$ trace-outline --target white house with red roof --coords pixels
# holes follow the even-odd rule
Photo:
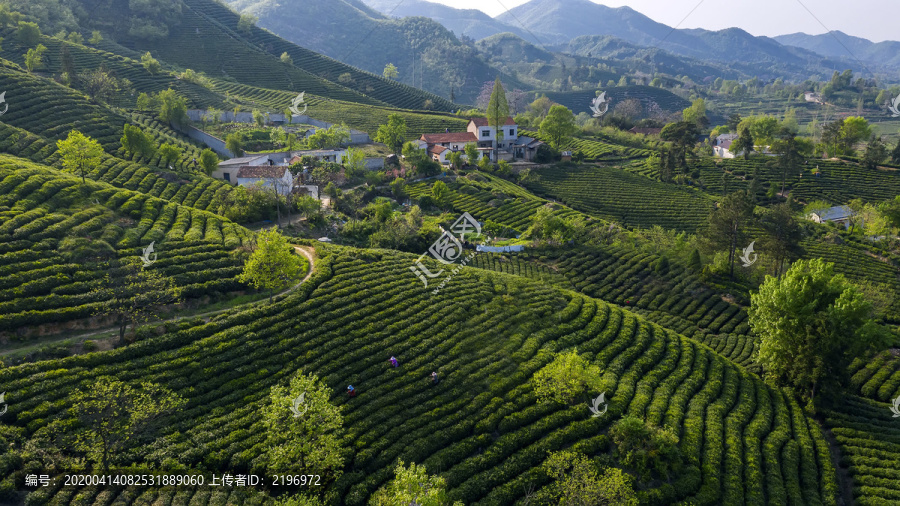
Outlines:
[[[274,188],[277,193],[284,195],[291,193],[294,185],[294,178],[288,167],[273,165],[264,165],[260,166],[244,166],[240,167],[237,173],[237,185],[248,187],[261,183],[263,187]]]
[[[466,144],[475,144],[482,156],[495,161],[494,150],[498,150],[499,159],[511,160],[515,158],[523,158],[527,160],[532,160],[539,146],[543,143],[532,138],[519,136],[518,126],[511,117],[507,117],[500,129],[500,136],[495,127],[490,125],[486,118],[476,118],[470,119],[465,132],[449,132],[433,134],[424,134],[415,142],[420,149],[426,149],[430,157],[441,164],[449,164],[449,154],[455,151],[464,151]]]

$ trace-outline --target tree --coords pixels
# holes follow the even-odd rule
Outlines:
[[[697,142],[697,137],[699,134],[699,128],[696,123],[682,121],[679,122],[667,124],[660,133],[660,138],[666,141],[672,142],[676,159],[682,168],[687,168],[687,153]]]
[[[101,163],[104,152],[102,146],[96,141],[76,130],[71,130],[65,140],[60,139],[57,142],[58,153],[62,162],[64,169],[73,172],[79,172],[84,182],[89,167],[95,166]]]
[[[258,21],[258,18],[250,14],[241,14],[237,25],[237,29],[241,32],[250,33]]]
[[[895,227],[900,228],[900,196],[896,196],[894,200],[884,203],[880,210],[883,216]]]
[[[881,137],[876,137],[873,133],[867,147],[863,159],[863,165],[869,169],[873,170],[888,157],[888,150]]]
[[[120,142],[125,151],[134,155],[149,158],[153,156],[156,151],[156,147],[152,138],[144,132],[137,126],[125,124]]]
[[[293,63],[292,57],[286,52],[283,52],[280,57],[280,61],[285,64],[288,65],[292,65]]]
[[[19,21],[18,24],[16,35],[20,43],[25,47],[32,47],[38,44],[42,35],[39,27],[35,22]]]
[[[392,63],[388,63],[384,68],[383,73],[383,77],[390,79],[397,80],[399,77],[399,72],[397,67]]]
[[[424,465],[417,465],[413,463],[407,468],[402,460],[399,460],[395,468],[395,477],[389,483],[378,490],[371,498],[369,502],[369,506],[391,506],[413,504],[421,506],[450,506],[451,504],[447,493],[445,480],[441,477],[429,476]],[[455,502],[453,506],[462,506],[462,502]]]
[[[143,92],[141,92],[136,100],[136,106],[138,110],[145,111],[150,111],[158,109],[158,101],[156,97],[152,95]]]
[[[495,81],[494,85],[487,108],[487,115],[488,123],[494,127],[496,137],[495,144],[495,159],[499,158],[497,154],[500,144],[503,139],[503,128],[509,115],[509,104],[507,100],[505,91],[498,75]]]
[[[210,175],[218,168],[219,159],[215,152],[208,148],[207,148],[202,151],[200,156],[199,163],[201,168],[205,174]]]
[[[754,204],[743,191],[739,191],[725,197],[716,210],[710,215],[708,227],[705,232],[705,238],[716,249],[725,249],[728,253],[728,258],[730,270],[730,278],[734,280],[734,261],[736,257],[736,249],[745,239],[744,229],[753,217]]]
[[[276,230],[265,230],[258,233],[255,248],[250,257],[246,262],[242,273],[238,276],[238,280],[261,290],[281,290],[287,288],[299,278],[304,268],[304,261],[294,253],[293,248],[288,244],[287,239]],[[270,298],[270,303],[272,300],[273,294]]]
[[[449,156],[449,160],[452,167],[457,170],[461,169],[464,152],[460,151],[452,151]]]
[[[533,116],[539,120],[542,120],[548,115],[553,103],[546,95],[542,95],[536,98],[529,106],[530,111]]]
[[[704,99],[699,98],[693,101],[691,106],[683,110],[683,119],[684,121],[696,124],[700,129],[705,128],[709,125],[709,120],[706,115],[706,107]]]
[[[589,390],[598,390],[601,386],[600,382],[601,372],[600,368],[590,363],[578,354],[577,349],[573,349],[567,352],[558,354],[553,361],[540,370],[534,377],[534,392],[541,401],[552,401],[567,404],[582,400],[587,394]]]
[[[277,385],[270,388],[269,405],[264,408],[263,421],[266,428],[267,465],[269,472],[321,475],[328,482],[338,478],[343,462],[341,439],[344,431],[341,409],[330,402],[331,389],[315,375],[308,375],[299,370],[291,377],[288,386]]]
[[[739,130],[739,135],[737,139],[735,139],[731,147],[731,151],[736,154],[743,152],[743,156],[745,160],[749,159],[750,154],[755,146],[755,141],[750,130],[750,128],[745,126]]]
[[[432,187],[431,193],[432,197],[437,205],[442,208],[448,207],[451,203],[452,196],[448,187],[443,181],[436,181]]]
[[[225,140],[225,145],[226,149],[232,153],[236,157],[242,157],[244,153],[243,148],[243,144],[242,137],[240,133],[236,132],[228,135]]]
[[[125,335],[128,325],[134,324],[133,331],[139,325],[157,317],[157,312],[167,305],[176,303],[180,300],[181,292],[175,285],[173,279],[162,275],[159,271],[145,268],[141,260],[137,257],[132,256],[123,259],[116,263],[106,276],[102,285],[91,292],[97,300],[103,301],[96,310],[96,314],[114,316],[118,327],[120,344],[125,342]]]
[[[399,177],[390,183],[391,190],[395,198],[399,201],[408,196],[406,189],[407,184],[404,178]]]
[[[169,89],[159,92],[158,96],[159,106],[159,119],[165,122],[174,124],[178,126],[183,126],[188,123],[187,108],[187,104],[186,99],[170,88]]]
[[[72,56],[68,45],[61,45],[60,52],[60,66],[61,72],[60,79],[63,84],[67,86],[71,86],[77,82],[77,74],[74,59]]]
[[[797,261],[780,279],[768,276],[758,292],[751,295],[751,306],[748,312],[750,325],[754,332],[760,339],[755,358],[762,365],[766,378],[780,385],[787,386],[811,402],[820,390],[833,388],[847,377],[849,363],[872,347],[882,344],[886,333],[871,320],[872,306],[843,275],[834,273],[834,265],[817,258]]]
[[[466,161],[467,165],[476,165],[480,156],[479,151],[476,143],[471,143],[471,142],[464,145],[464,150],[466,157]]]
[[[138,437],[148,437],[159,431],[162,425],[162,418],[184,404],[184,400],[169,390],[155,384],[146,382],[135,388],[111,376],[101,376],[85,388],[76,390],[71,397],[72,407],[67,411],[71,418],[64,425],[71,431],[65,435],[73,449],[83,454],[101,470],[106,473],[118,457],[124,455]]]
[[[339,197],[340,191],[336,185],[332,182],[328,182],[323,189],[323,193],[333,200]]]
[[[92,100],[109,103],[122,88],[124,83],[113,76],[105,67],[101,67],[89,71],[80,75],[79,79],[84,90]]]
[[[164,143],[160,146],[158,151],[160,158],[167,167],[176,162],[182,155],[183,149],[167,143]]]
[[[900,164],[900,139],[899,139],[893,150],[891,151],[890,158],[892,164]]]
[[[158,74],[162,69],[161,65],[158,60],[152,57],[151,53],[148,51],[141,56],[141,62],[144,68],[151,74]]]
[[[479,158],[478,165],[479,169],[483,171],[487,171],[491,169],[493,165],[493,163],[492,162],[488,156],[485,156],[480,159]]]
[[[307,219],[314,213],[318,212],[321,208],[321,201],[311,196],[305,195],[297,199],[296,206],[301,215]]]
[[[778,155],[777,166],[781,169],[782,175],[781,193],[784,195],[786,187],[786,181],[788,170],[798,170],[803,159],[804,153],[804,145],[799,142],[794,132],[785,128],[781,128],[778,133],[778,138],[772,143],[772,151]]]
[[[38,44],[37,47],[29,49],[24,56],[26,67],[30,73],[37,69],[43,68],[44,64],[43,54],[48,49],[42,44]]]
[[[554,482],[538,492],[538,504],[554,504],[562,506],[636,506],[638,502],[637,496],[633,488],[632,479],[629,475],[616,468],[607,468],[600,474],[596,465],[584,455],[570,451],[552,452],[542,465],[542,469]]]
[[[843,146],[845,150],[851,150],[855,144],[870,137],[872,133],[871,128],[867,120],[862,117],[852,116],[844,119],[840,130],[840,134]]]
[[[388,118],[388,123],[379,127],[374,139],[375,141],[383,143],[396,154],[400,154],[407,135],[407,125],[405,120],[400,114],[390,114]]]
[[[784,269],[785,263],[799,257],[801,252],[800,243],[802,232],[800,227],[794,216],[794,212],[788,203],[782,203],[776,205],[767,211],[760,219],[760,224],[766,234],[760,241],[761,245],[769,255],[773,257],[775,265],[776,276],[780,277]]]
[[[319,129],[312,135],[307,138],[307,146],[311,149],[329,149],[339,147],[350,139],[350,130],[344,125],[336,125],[336,124],[326,129]]]
[[[549,139],[554,148],[559,149],[563,146],[568,139],[577,129],[573,113],[567,107],[560,105],[552,105],[549,112],[540,125],[540,133]]]
[[[682,462],[682,457],[678,447],[679,438],[671,429],[654,427],[643,420],[634,416],[625,416],[614,424],[609,433],[619,462],[636,473],[642,481],[650,481],[655,475],[667,480],[671,473],[678,471]]]
[[[91,44],[95,46],[99,45],[102,42],[103,38],[100,31],[97,30],[93,30],[91,38],[87,41]]]
[[[345,167],[345,172],[348,177],[358,177],[364,175],[366,171],[365,154],[361,149],[356,149],[347,147],[346,153],[347,153],[342,162]]]

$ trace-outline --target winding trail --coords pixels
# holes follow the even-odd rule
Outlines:
[[[0,350],[0,356],[8,355],[32,348],[36,349],[64,341],[69,340],[80,342],[87,338],[115,332],[117,336],[110,338],[108,337],[104,340],[118,340],[118,327],[107,327],[102,329],[96,329],[86,333],[73,336],[69,335],[36,342],[27,342],[16,348],[8,348]],[[202,318],[207,319],[218,314],[237,309],[246,309],[251,306],[267,302],[269,297],[249,302],[239,305],[218,310],[195,314],[186,315],[162,320],[156,320],[143,325],[158,325],[168,322],[174,322],[186,319]],[[314,272],[315,266],[314,248],[307,246],[303,247],[294,245],[295,251],[304,256],[309,262],[309,268],[305,277],[297,283],[281,292],[272,295],[271,297],[287,294],[293,291],[310,279]],[[130,329],[134,325],[130,325],[126,330]]]

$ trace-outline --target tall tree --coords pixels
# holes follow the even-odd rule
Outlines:
[[[803,160],[803,155],[800,144],[797,140],[796,134],[792,131],[786,128],[779,129],[777,140],[772,144],[772,151],[778,155],[777,165],[782,174],[781,193],[783,196],[785,191],[787,174],[789,170],[799,170],[801,164]]]
[[[200,168],[205,174],[210,175],[218,168],[219,159],[215,152],[208,148],[206,148],[201,153],[199,161]]]
[[[388,124],[380,125],[374,139],[375,141],[383,143],[396,154],[400,154],[407,136],[407,125],[405,119],[400,114],[390,114],[388,118]]]
[[[70,447],[83,454],[97,466],[96,470],[107,472],[118,457],[122,456],[139,437],[150,437],[161,430],[161,418],[183,404],[184,400],[169,390],[153,383],[144,383],[137,389],[112,377],[102,376],[93,381],[89,386],[75,391],[71,396],[72,406],[69,410],[70,420],[66,421],[64,430],[69,430],[63,438],[69,439]]]
[[[780,203],[767,210],[760,219],[760,224],[766,233],[760,242],[765,251],[774,258],[776,276],[780,277],[783,271],[785,263],[799,257],[801,252],[800,243],[802,232],[789,203]]]
[[[339,476],[343,463],[342,449],[343,421],[340,407],[331,404],[331,389],[316,376],[297,371],[291,378],[288,386],[276,385],[270,389],[269,405],[264,408],[263,421],[266,428],[268,471],[275,473],[291,473],[323,476],[323,484],[330,483]]]
[[[881,137],[877,137],[873,134],[872,134],[863,157],[863,165],[872,170],[876,169],[878,165],[883,162],[888,155],[888,150]]]
[[[140,127],[133,125],[125,124],[123,130],[123,135],[120,140],[120,142],[125,151],[133,155],[142,156],[148,158],[152,157],[156,151],[156,147],[152,138],[143,131]]]
[[[43,55],[47,49],[43,44],[39,44],[34,48],[28,49],[24,57],[26,67],[29,72],[33,72],[33,71],[44,67],[44,60]]]
[[[102,160],[104,152],[102,146],[95,140],[83,134],[77,130],[71,130],[65,140],[61,139],[57,141],[58,152],[64,168],[66,170],[80,173],[84,184],[85,176],[89,167],[99,165]]]
[[[287,288],[299,279],[303,272],[305,263],[294,251],[285,238],[276,230],[265,230],[258,233],[255,248],[249,259],[246,261],[243,272],[238,276],[238,280],[248,284],[258,289],[275,291]],[[270,297],[270,303],[274,296],[274,292]]]
[[[392,63],[388,63],[384,68],[383,73],[383,77],[394,80],[397,80],[399,77],[399,72],[397,67]]]
[[[687,169],[687,154],[692,147],[697,143],[697,138],[700,132],[699,128],[696,123],[684,121],[667,124],[663,129],[660,134],[661,139],[672,142],[677,159],[681,167]]]
[[[487,118],[490,125],[494,128],[496,137],[495,144],[495,153],[494,160],[499,160],[499,150],[500,144],[504,137],[504,132],[503,128],[509,115],[509,105],[504,88],[498,75],[495,81],[494,85],[487,108]]]
[[[232,153],[234,157],[242,157],[244,153],[243,147],[242,136],[239,132],[235,132],[226,136],[225,143],[226,149]]]
[[[170,88],[166,90],[159,92],[158,96],[159,106],[159,119],[165,122],[172,123],[178,126],[183,126],[188,123],[187,108],[187,104],[186,99]]]
[[[751,153],[755,145],[755,141],[749,127],[745,126],[738,131],[738,138],[734,140],[731,146],[731,151],[736,154],[743,152],[743,156],[745,160],[748,160]]]
[[[727,251],[730,270],[730,278],[734,280],[734,263],[738,246],[745,241],[745,228],[752,219],[754,205],[745,192],[739,191],[725,197],[716,210],[710,215],[708,227],[705,233],[706,240],[716,249]]]
[[[620,506],[635,506],[639,503],[630,475],[617,468],[609,467],[600,474],[595,463],[585,455],[569,451],[552,452],[542,465],[542,470],[554,481],[537,493],[538,504],[552,504],[564,506],[613,505]]]
[[[113,316],[118,327],[120,343],[124,343],[128,325],[133,324],[133,331],[136,332],[137,326],[158,317],[158,313],[164,306],[177,303],[181,300],[181,290],[175,286],[173,279],[163,275],[157,270],[144,268],[144,262],[137,257],[127,257],[114,263],[109,273],[105,276],[104,283],[91,292],[97,299],[103,301],[96,309],[96,314]]]
[[[568,139],[577,129],[573,113],[567,107],[560,105],[552,105],[547,115],[540,124],[540,133],[549,139],[554,148],[559,149],[563,146]]]
[[[821,389],[834,387],[846,378],[850,362],[872,347],[883,344],[885,331],[871,320],[872,306],[852,284],[841,275],[834,272],[834,265],[818,259],[797,261],[780,279],[768,276],[758,292],[751,295],[751,306],[748,312],[750,325],[760,340],[755,359],[762,365],[766,378],[789,387],[807,399],[813,400]]]

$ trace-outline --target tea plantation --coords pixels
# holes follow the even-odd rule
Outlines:
[[[187,400],[185,407],[167,418],[165,436],[149,443],[155,450],[134,463],[139,466],[177,465],[196,470],[246,472],[258,469],[265,444],[259,411],[267,401],[268,389],[299,369],[316,373],[334,389],[333,400],[344,410],[350,466],[336,484],[347,504],[361,504],[392,475],[391,464],[398,458],[443,470],[451,497],[472,504],[510,503],[524,496],[523,485],[547,482],[538,467],[548,452],[571,446],[587,453],[604,452],[610,443],[604,432],[619,417],[630,413],[676,431],[686,467],[676,478],[641,491],[645,501],[665,504],[686,499],[699,504],[831,503],[837,484],[823,435],[793,400],[707,348],[605,302],[513,277],[469,271],[459,274],[438,296],[411,282],[406,266],[416,257],[376,251],[338,250],[320,262],[311,282],[276,304],[231,315],[203,326],[171,334],[122,349],[0,370],[0,382],[8,387],[11,421],[31,435],[71,406],[67,386],[83,385],[102,375],[162,384]],[[584,405],[564,406],[537,402],[530,380],[551,358],[550,353],[576,347],[601,368],[610,410],[601,418],[592,418]],[[104,501],[130,492],[101,487],[64,492]],[[345,384],[356,384],[359,394],[354,398],[338,395]],[[431,387],[426,377],[435,369],[445,378]],[[4,480],[19,479],[21,471],[7,468]],[[394,370],[386,360],[394,354],[402,365]]]

